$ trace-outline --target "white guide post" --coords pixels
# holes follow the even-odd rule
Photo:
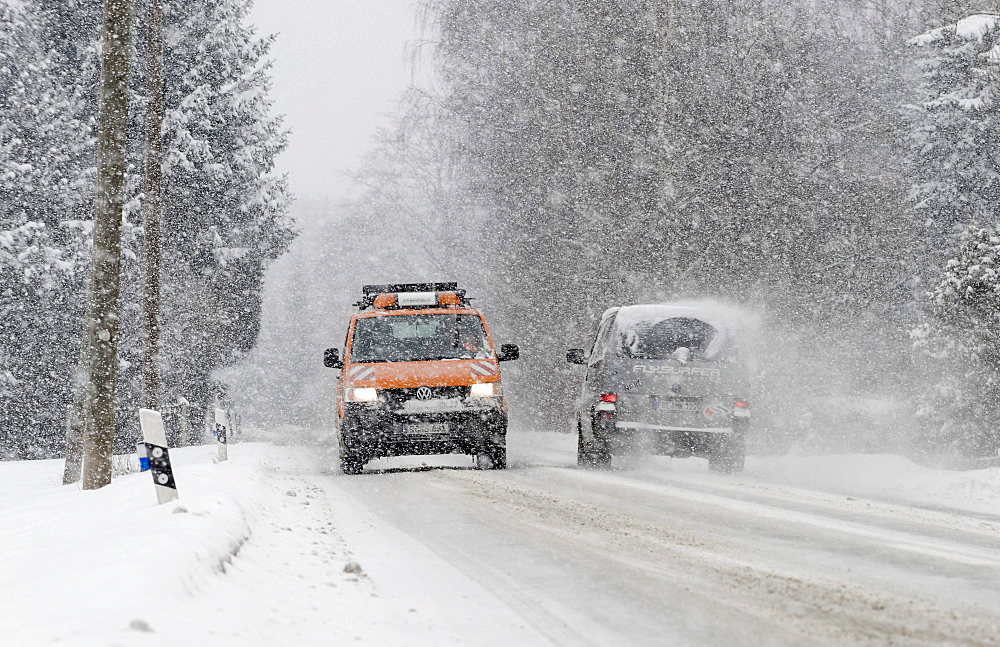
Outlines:
[[[218,448],[218,461],[224,461],[228,460],[227,442],[228,440],[227,436],[229,429],[229,422],[227,414],[225,410],[220,408],[215,408],[215,434],[217,438]]]
[[[190,443],[190,406],[186,398],[181,397],[178,402],[180,411],[178,446],[188,446]]]
[[[161,415],[158,411],[147,409],[139,409],[140,422],[147,453],[158,501],[161,504],[177,499],[178,495],[170,463],[164,426]]]

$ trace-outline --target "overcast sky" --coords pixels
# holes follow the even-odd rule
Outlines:
[[[289,147],[278,161],[278,170],[289,174],[292,191],[297,195],[339,198],[346,185],[341,171],[355,167],[368,146],[377,126],[387,123],[386,115],[393,110],[396,100],[410,79],[410,67],[407,61],[407,44],[416,39],[419,33],[411,0],[256,0],[252,18],[260,35],[277,33],[277,40],[272,49],[275,110],[286,116],[286,125],[292,130]]]

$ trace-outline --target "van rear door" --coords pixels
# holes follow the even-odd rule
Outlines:
[[[616,328],[613,348],[620,375],[624,381],[618,395],[618,425],[654,428],[690,429],[729,428],[731,419],[733,395],[736,391],[734,356],[724,332],[696,317],[667,317],[630,321]]]

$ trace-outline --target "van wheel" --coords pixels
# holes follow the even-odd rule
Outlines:
[[[496,445],[492,447],[491,456],[492,462],[493,464],[492,469],[506,469],[508,465],[505,445]]]
[[[709,457],[709,470],[725,473],[734,473],[743,471],[745,464],[746,442],[746,424],[734,425],[734,430],[732,435],[720,437]]]
[[[352,454],[345,454],[341,461],[341,470],[346,475],[355,475],[363,472],[364,462],[356,456]]]
[[[604,442],[598,441],[594,443],[601,446],[588,451],[585,445],[580,424],[578,422],[578,438],[577,461],[579,467],[606,467],[610,465],[611,461],[611,454]]]
[[[349,475],[359,474],[363,472],[363,468],[366,461],[364,447],[358,444],[357,432],[358,428],[357,421],[347,415],[341,423],[338,438],[340,454],[340,464],[342,472]]]
[[[363,467],[366,462],[360,454],[355,450],[350,449],[346,443],[342,434],[340,440],[341,445],[340,452],[341,460],[340,465],[343,473],[349,475],[359,474],[363,472]]]
[[[475,456],[476,468],[481,470],[494,469],[506,469],[507,465],[506,450],[505,445],[491,445],[484,451],[478,452]]]

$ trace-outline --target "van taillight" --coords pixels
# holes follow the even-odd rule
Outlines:
[[[601,394],[601,400],[605,402],[610,402],[612,403],[617,402],[617,394]]]
[[[744,409],[748,409],[750,405],[748,401],[742,400],[738,400],[734,401],[733,406],[739,408]]]

